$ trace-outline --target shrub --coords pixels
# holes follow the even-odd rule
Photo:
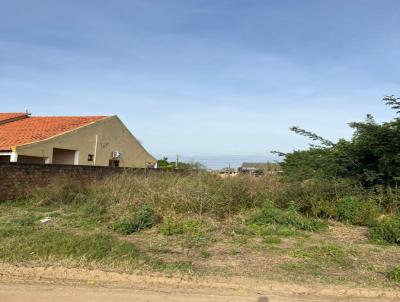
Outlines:
[[[336,204],[337,214],[336,218],[340,221],[345,222],[349,222],[353,224],[360,225],[366,225],[364,226],[374,225],[378,216],[380,215],[381,211],[379,207],[373,199],[361,200],[354,197],[346,197],[338,200]]]
[[[377,204],[375,200],[371,199],[367,199],[363,204],[361,215],[361,218],[359,224],[361,225],[368,226],[372,226],[376,224],[378,220],[379,216],[381,216],[383,212],[381,207]]]
[[[339,221],[348,222],[355,224],[359,223],[361,215],[362,210],[362,206],[361,202],[357,199],[352,197],[347,197],[339,200],[338,201],[336,205],[337,211],[337,217]]]
[[[184,227],[183,223],[177,223],[168,218],[166,219],[165,219],[159,230],[161,234],[168,236],[176,235],[185,233],[184,232]]]
[[[131,217],[122,218],[116,222],[112,225],[112,229],[122,234],[126,235],[146,229],[153,227],[156,223],[156,216],[153,208],[145,204],[142,208]]]
[[[310,216],[311,215],[314,217],[324,218],[328,219],[335,218],[337,215],[337,211],[335,201],[323,199],[316,199],[311,202]]]
[[[387,216],[385,217],[375,225],[369,228],[370,238],[374,241],[380,243],[400,244],[400,215],[395,216]]]
[[[271,203],[267,201],[261,209],[256,211],[251,217],[248,222],[252,224],[259,225],[274,224],[294,227],[295,229],[309,231],[315,231],[327,228],[327,223],[322,221],[318,219],[310,218],[304,216],[299,213],[293,208],[286,210],[278,209]]]
[[[350,195],[359,195],[359,188],[350,182],[345,180],[336,181],[321,179],[311,179],[303,181],[295,181],[282,177],[284,178],[278,178],[278,182],[271,193],[269,199],[274,201],[275,204],[280,208],[288,208],[291,203],[295,203],[299,212],[316,217],[330,217],[334,213],[332,205],[337,199]]]

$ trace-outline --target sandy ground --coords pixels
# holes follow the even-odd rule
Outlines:
[[[204,293],[188,291],[178,291],[173,288],[165,289],[167,288],[160,289],[156,288],[148,289],[122,288],[124,289],[117,288],[93,287],[78,285],[73,286],[69,285],[35,284],[8,284],[0,283],[0,301],[15,302],[51,302],[55,301],[60,302],[107,302],[111,301],[118,302],[143,302],[152,301],[156,302],[167,301],[175,301],[179,302],[183,301],[194,302],[213,301],[217,302],[222,301],[242,302],[253,301],[265,302],[312,301],[370,301],[363,299],[345,299],[313,297],[302,297],[290,295],[278,295],[274,294],[268,295],[247,295],[224,292],[220,293],[216,292],[212,292]],[[380,300],[369,300],[372,301],[382,301]]]
[[[400,291],[395,289],[367,288],[356,288],[348,286],[331,286],[314,284],[308,286],[267,281],[253,280],[238,278],[189,278],[169,277],[153,274],[124,274],[94,270],[72,269],[57,267],[23,267],[0,263],[0,302],[35,302],[66,301],[70,302],[113,301],[117,302],[134,301],[187,301],[191,302],[210,301],[230,301],[234,302],[251,301],[267,302],[300,301],[328,302],[335,301],[400,301]]]

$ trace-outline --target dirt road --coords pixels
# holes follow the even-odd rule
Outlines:
[[[240,302],[268,302],[311,301],[315,302],[346,301],[385,301],[380,299],[342,298],[302,297],[288,294],[284,296],[275,294],[265,295],[254,294],[250,295],[232,292],[219,292],[202,293],[190,291],[178,291],[172,288],[168,289],[134,289],[108,288],[95,286],[40,284],[12,284],[0,283],[0,301],[9,302],[91,302],[107,302],[111,301],[116,302],[150,302],[162,302],[166,301],[187,302],[223,301]]]
[[[314,302],[361,301],[370,302],[374,301],[385,302],[400,300],[400,292],[395,289],[356,288],[349,286],[334,286],[313,284],[308,287],[300,285],[266,281],[256,282],[256,280],[242,279],[217,279],[168,277],[146,274],[124,274],[94,270],[76,269],[57,267],[23,267],[0,263],[0,302],[99,302],[108,301],[123,302],[132,301],[139,302],[150,301],[159,302],[163,301],[192,302],[214,301],[247,302],[286,302],[291,301]]]
[[[191,301],[195,302],[206,301],[257,301],[257,299],[244,297],[236,297],[211,294],[209,295],[177,292],[173,291],[157,290],[124,289],[112,288],[64,285],[36,284],[0,284],[0,301],[9,302],[76,302],[107,302],[111,301],[120,302],[130,302],[135,301],[139,302],[152,301],[156,302],[167,301]]]

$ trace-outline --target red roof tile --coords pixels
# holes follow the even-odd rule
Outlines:
[[[52,117],[30,117],[0,124],[0,150],[11,150],[12,147],[36,142],[50,138],[86,125],[101,119],[105,118],[105,116],[56,116]],[[6,114],[0,112],[0,118]]]

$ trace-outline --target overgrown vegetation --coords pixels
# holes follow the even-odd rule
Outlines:
[[[399,282],[399,270],[397,264],[400,260],[400,220],[399,207],[400,197],[397,185],[400,170],[400,119],[378,125],[369,115],[364,123],[351,123],[356,132],[350,141],[342,140],[336,143],[294,126],[293,131],[322,144],[306,150],[286,154],[282,164],[285,173],[254,178],[248,175],[224,178],[196,167],[180,174],[169,171],[171,164],[164,158],[165,169],[160,172],[150,171],[146,174],[129,173],[116,175],[89,186],[57,183],[35,192],[27,199],[0,204],[0,261],[86,266],[128,271],[142,269],[174,272],[267,275],[273,279],[277,276],[317,278],[330,281],[365,281],[365,275],[373,282]],[[400,106],[399,99],[390,96],[384,100],[393,107]],[[335,236],[335,228],[347,231]],[[381,244],[373,249],[370,244]],[[384,265],[379,261],[385,258]]]
[[[354,130],[354,134],[350,140],[341,139],[335,143],[312,132],[296,127],[290,128],[293,132],[305,136],[320,144],[318,145],[313,144],[309,149],[285,154],[278,152],[284,159],[281,164],[286,182],[299,182],[303,184],[307,182],[327,182],[335,189],[345,183],[349,190],[348,194],[343,195],[335,192],[336,198],[330,199],[320,193],[318,203],[307,207],[301,207],[305,211],[310,211],[318,216],[324,215],[348,223],[369,226],[372,239],[376,241],[399,244],[400,226],[398,222],[400,199],[398,188],[398,182],[400,175],[400,118],[396,117],[390,121],[377,124],[372,115],[368,114],[364,122],[353,122],[349,124]],[[399,114],[400,99],[393,96],[386,96],[383,101]],[[385,218],[378,220],[379,215]]]
[[[375,243],[383,236],[386,242],[396,243],[398,225],[393,215],[388,215],[379,202],[380,193],[359,189],[353,190],[353,184],[338,181],[334,187],[330,181],[318,179],[307,181],[289,181],[283,176],[267,176],[256,178],[247,175],[223,179],[216,175],[206,172],[185,173],[151,172],[144,174],[127,174],[115,175],[103,181],[85,187],[58,183],[37,191],[26,200],[12,201],[0,204],[0,261],[47,265],[60,265],[94,267],[121,271],[150,270],[186,273],[241,274],[265,276],[272,278],[279,276],[322,278],[332,281],[340,280],[330,273],[330,268],[348,273],[348,280],[352,280],[352,274],[364,269],[364,261],[371,261],[365,256],[363,262],[354,256],[355,249],[330,241],[329,219],[335,219],[347,224],[368,225],[371,229],[371,237]],[[388,252],[387,272],[396,265],[392,261],[400,261],[400,254],[393,254],[389,246],[382,246],[382,258]],[[373,260],[368,267],[368,272],[375,271],[370,280],[380,279],[381,265]],[[264,264],[264,259],[276,258],[273,265]],[[382,283],[393,279],[386,274]],[[245,259],[248,265],[236,264]],[[212,266],[222,260],[223,266]],[[371,203],[368,207],[362,206]]]

